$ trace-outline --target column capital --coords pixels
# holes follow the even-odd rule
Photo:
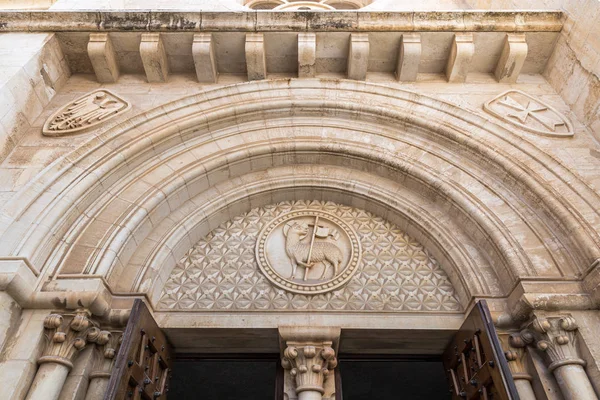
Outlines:
[[[325,393],[325,379],[332,374],[337,365],[336,348],[341,329],[328,327],[291,327],[280,327],[279,331],[282,341],[282,367],[287,370],[295,382],[296,395],[306,391],[321,393],[321,395]]]
[[[90,379],[97,378],[109,378],[123,338],[123,331],[117,330],[102,330],[95,343],[93,363],[90,375]]]
[[[574,364],[585,366],[585,362],[579,355],[577,347],[577,341],[576,332],[578,328],[577,324],[574,318],[570,316],[559,316],[555,317],[536,318],[532,321],[531,327],[536,334],[536,347],[547,355],[550,361],[549,370],[553,371],[560,366]]]
[[[526,349],[528,342],[524,338],[520,332],[512,333],[500,333],[499,331],[498,335],[501,342],[508,365],[514,379],[523,379],[531,381],[532,379],[531,375],[527,372],[527,366]]]
[[[49,363],[56,363],[64,365],[70,369],[73,365],[73,361],[76,355],[89,343],[98,340],[101,336],[101,330],[97,328],[97,324],[90,319],[91,313],[85,309],[80,309],[70,313],[53,313],[47,316],[44,320],[44,332],[46,340],[46,344],[42,355],[38,360],[38,364]]]

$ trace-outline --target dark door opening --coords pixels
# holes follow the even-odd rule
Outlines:
[[[185,400],[189,399],[218,400],[232,399],[239,400],[278,400],[282,399],[283,383],[283,370],[279,365],[279,354],[255,355],[232,355],[215,355],[203,356],[195,355],[190,358],[178,356],[173,363],[173,370],[168,397],[170,399]]]
[[[430,358],[403,358],[384,356],[345,356],[341,355],[338,371],[341,375],[341,390],[343,400],[401,399],[409,400],[451,399],[444,370],[441,360]]]
[[[168,398],[180,400],[194,399],[213,400],[235,399],[240,400],[281,400],[283,396],[283,373],[278,354],[256,355],[231,355],[194,356],[189,358],[178,356],[173,363],[173,370]],[[337,397],[344,400],[363,400],[400,398],[412,400],[450,399],[448,386],[441,361],[431,358],[412,358],[393,356],[355,356],[341,355],[338,370],[340,374],[337,391],[342,393],[343,397]]]

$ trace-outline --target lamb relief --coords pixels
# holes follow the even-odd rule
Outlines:
[[[358,267],[360,259],[360,245],[357,235],[345,222],[334,215],[321,211],[296,211],[283,215],[267,225],[259,235],[256,251],[257,261],[265,276],[275,285],[296,293],[315,294],[322,293],[336,289],[348,282]]]

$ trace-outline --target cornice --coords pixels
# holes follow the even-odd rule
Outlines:
[[[236,32],[386,32],[408,32],[412,31],[425,32],[556,32],[561,31],[563,24],[563,13],[559,11],[421,11],[399,12],[338,11],[324,12],[282,12],[264,11],[228,12],[153,11],[149,10],[81,11],[38,11],[12,10],[0,12],[0,32]]]

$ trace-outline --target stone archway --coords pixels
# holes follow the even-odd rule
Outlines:
[[[371,84],[336,80],[275,80],[229,86],[178,100],[133,118],[118,120],[97,131],[85,145],[55,162],[6,207],[1,226],[5,290],[26,309],[86,309],[69,317],[68,321],[90,321],[92,317],[114,325],[125,321],[134,298],[145,298],[159,324],[170,336],[176,330],[210,327],[234,331],[246,326],[273,331],[285,323],[310,325],[316,318],[333,326],[352,326],[358,329],[396,329],[400,326],[426,327],[412,334],[457,329],[476,300],[486,297],[492,306],[493,319],[499,326],[516,325],[539,310],[587,310],[597,305],[597,274],[592,266],[600,256],[597,201],[599,196],[563,166],[528,142],[527,136],[506,129],[479,115],[422,95]],[[396,309],[392,317],[378,318],[378,310],[296,310],[292,313],[255,313],[251,310],[222,308],[241,318],[200,309],[170,311],[163,301],[179,262],[199,241],[223,224],[271,204],[302,201],[331,202],[367,213],[397,227],[422,245],[452,287],[456,310]],[[539,323],[539,331],[576,328],[565,318]],[[46,330],[58,329],[64,321],[55,314],[47,322]]]
[[[537,306],[535,293],[552,293],[543,282],[584,280],[590,266],[598,257],[598,234],[592,227],[599,215],[592,205],[597,195],[554,160],[539,151],[516,132],[510,132],[477,115],[432,98],[364,83],[320,80],[283,80],[234,85],[177,101],[102,130],[83,147],[55,163],[14,201],[3,217],[3,251],[13,259],[23,260],[36,290],[19,295],[25,304],[36,304],[57,296],[67,302],[96,303],[98,313],[105,313],[117,294],[146,293],[153,304],[177,260],[201,237],[221,223],[253,207],[295,197],[293,188],[300,186],[315,192],[315,199],[328,199],[359,207],[389,219],[425,245],[440,262],[455,287],[464,308],[474,296],[505,298],[512,294],[532,290],[527,296],[512,296],[510,307],[514,317]],[[595,301],[583,290],[572,296],[573,284],[564,283],[564,293],[549,300],[576,308],[587,308]],[[74,280],[87,279],[89,292],[63,294]]]

